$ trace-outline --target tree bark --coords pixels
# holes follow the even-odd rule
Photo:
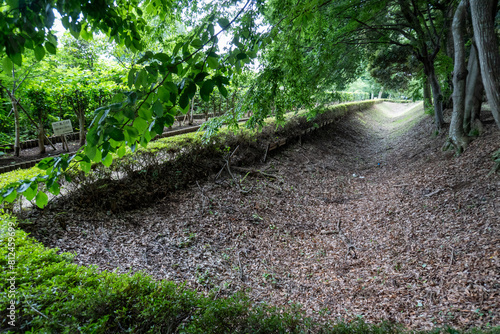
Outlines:
[[[384,89],[383,85],[380,90],[378,95],[378,99],[381,99],[383,94]]]
[[[494,23],[496,11],[497,0],[470,0],[471,14],[475,41],[477,47],[482,79],[487,98],[494,118],[497,125],[500,129],[500,56]]]
[[[193,115],[194,109],[194,105],[195,97],[193,96],[191,103],[190,113],[188,119],[188,123],[189,125],[193,125],[193,119],[194,119]]]
[[[465,94],[465,98],[464,121],[463,125],[465,134],[469,134],[473,129],[482,128],[479,117],[484,89],[482,82],[476,46],[473,44],[470,52],[468,64],[468,73]]]
[[[453,109],[450,127],[449,130],[449,139],[455,148],[458,154],[462,153],[466,149],[470,139],[465,135],[463,127],[465,103],[465,93],[467,73],[465,58],[464,27],[466,16],[466,0],[461,0],[455,12],[452,25],[452,30],[454,45],[454,51],[453,98]]]
[[[440,85],[435,72],[434,64],[430,61],[424,61],[424,68],[432,89],[433,100],[435,121],[436,128],[439,132],[444,124],[443,113],[443,97]]]
[[[424,76],[423,83],[423,91],[424,105],[424,109],[431,108],[433,107],[431,93],[431,88],[427,76]]]
[[[85,113],[84,111],[78,113],[79,127],[79,145],[81,146],[85,145],[86,140],[85,125]]]
[[[42,154],[46,153],[45,142],[45,133],[43,124],[43,120],[44,119],[40,118],[38,123],[38,139],[39,153]]]
[[[14,114],[15,132],[14,152],[14,156],[19,157],[21,148],[20,147],[20,128],[19,111],[17,107],[17,102],[16,100],[11,98],[12,105]]]

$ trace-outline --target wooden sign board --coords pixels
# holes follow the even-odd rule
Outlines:
[[[54,132],[54,135],[57,136],[72,133],[73,131],[71,120],[65,120],[61,121],[52,123],[52,127]]]

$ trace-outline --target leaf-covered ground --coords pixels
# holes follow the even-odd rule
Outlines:
[[[328,126],[270,156],[266,164],[246,167],[260,172],[250,173],[232,168],[233,175],[241,181],[241,189],[236,186],[232,177],[225,170],[218,180],[199,180],[188,189],[172,193],[156,203],[144,203],[143,209],[119,213],[87,209],[49,210],[30,214],[33,224],[24,227],[48,246],[77,253],[76,261],[81,264],[95,264],[104,269],[123,272],[143,270],[157,278],[183,282],[201,291],[217,290],[218,298],[243,289],[255,300],[281,306],[298,302],[313,316],[328,320],[362,318],[370,322],[390,320],[418,330],[447,325],[460,328],[498,326],[500,306],[500,223],[500,175],[487,176],[494,163],[489,158],[499,147],[500,134],[493,124],[487,124],[485,133],[460,157],[440,150],[446,136],[434,136],[431,117],[424,115],[420,105],[407,105],[384,102],[372,110],[347,116],[338,124]]]

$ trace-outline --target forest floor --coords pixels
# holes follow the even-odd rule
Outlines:
[[[243,290],[255,301],[280,306],[300,303],[307,314],[319,320],[352,320],[360,317],[369,322],[388,320],[400,323],[412,329],[427,329],[449,325],[458,328],[500,326],[500,197],[500,174],[487,175],[493,166],[490,155],[499,148],[500,133],[491,123],[460,157],[440,150],[447,135],[435,135],[431,117],[425,115],[420,105],[383,102],[369,111],[350,114],[337,123],[318,130],[298,143],[287,146],[268,157],[268,163],[246,167],[262,171],[250,174],[233,170],[248,193],[239,190],[229,175],[223,174],[219,180],[201,180],[186,189],[175,192],[155,203],[150,203],[138,210],[115,213],[88,208],[36,210],[28,215],[33,224],[23,227],[45,245],[76,253],[75,262],[83,265],[96,264],[102,269],[123,272],[145,271],[156,278],[176,281],[203,292],[214,291],[217,298]]]

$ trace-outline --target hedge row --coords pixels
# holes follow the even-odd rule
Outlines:
[[[263,131],[257,134],[252,130],[241,127],[236,131],[221,127],[217,134],[211,136],[211,140],[207,143],[203,139],[205,132],[189,133],[173,137],[163,138],[149,143],[147,147],[140,147],[133,153],[128,148],[124,157],[120,159],[115,155],[113,164],[110,169],[100,164],[94,164],[91,173],[77,178],[81,181],[87,178],[92,182],[101,177],[108,178],[115,172],[129,174],[163,164],[170,159],[202,150],[219,152],[227,146],[234,145],[235,141],[251,143],[270,141],[274,138],[281,136],[287,137],[297,135],[316,121],[320,122],[343,116],[350,110],[364,110],[381,101],[371,101],[356,102],[336,105],[317,113],[312,119],[307,111],[301,111],[296,114],[292,113],[286,114],[284,123],[279,126],[274,118],[267,119],[263,126]],[[0,189],[8,186],[11,182],[36,176],[42,171],[36,167],[28,169],[11,171],[0,175]],[[264,151],[266,145],[260,145]]]

